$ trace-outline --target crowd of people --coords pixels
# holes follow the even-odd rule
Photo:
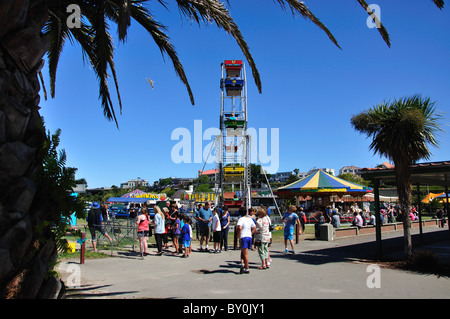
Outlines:
[[[246,209],[242,206],[239,210],[240,217],[237,222],[235,230],[237,238],[239,238],[239,243],[241,252],[240,257],[241,264],[240,273],[249,273],[249,259],[248,250],[257,250],[262,264],[258,269],[265,269],[269,268],[271,261],[268,248],[271,241],[271,222],[268,213],[268,209],[264,207]],[[203,252],[207,251],[219,253],[223,250],[228,250],[228,235],[230,223],[230,214],[227,207],[216,207],[211,210],[209,201],[203,205],[199,204],[194,214],[194,218],[198,223],[198,230],[200,245],[199,251]],[[210,251],[208,245],[211,237],[214,243],[214,248]]]
[[[316,219],[315,228],[316,237],[319,237],[319,225],[326,223],[330,223],[335,228],[341,228],[341,219],[345,218],[345,221],[350,222],[352,226],[360,227],[372,226],[376,226],[376,218],[374,212],[371,212],[366,206],[363,210],[354,202],[346,212],[340,207],[328,206],[323,209],[323,211],[315,207],[310,215],[312,215]],[[401,222],[403,219],[404,215],[399,205],[387,203],[381,203],[380,212],[380,218],[381,224]],[[446,214],[444,209],[438,209],[436,212],[436,217],[439,221],[439,228],[446,224],[445,216]],[[411,206],[409,212],[406,217],[413,221],[419,220],[417,206]]]
[[[199,240],[199,252],[219,253],[223,250],[228,251],[228,236],[230,225],[230,213],[227,207],[211,207],[210,203],[199,204],[194,210],[192,218],[181,212],[177,204],[167,201],[165,207],[154,206],[154,219],[150,218],[148,206],[144,205],[135,211],[135,224],[140,244],[140,252],[142,256],[148,255],[148,241],[153,225],[157,251],[155,255],[160,256],[167,250],[171,253],[175,255],[181,254],[183,258],[188,258],[192,253],[193,228],[195,223],[197,240]],[[241,268],[239,273],[249,273],[249,250],[257,251],[262,264],[257,269],[268,269],[271,263],[269,248],[271,244],[273,227],[267,207],[261,206],[247,209],[242,206],[239,210],[239,217],[235,229],[235,234],[239,239]],[[284,248],[286,254],[295,254],[294,234],[300,235],[304,232],[307,218],[303,208],[290,205],[281,219],[284,224]],[[328,223],[339,229],[341,222],[342,210],[328,205],[323,211],[316,208],[308,216],[314,215],[316,219],[315,228],[315,236],[319,237],[319,226],[324,223]],[[93,247],[96,252],[96,231],[100,232],[111,241],[111,237],[106,233],[102,226],[104,212],[98,203],[94,203],[87,219],[92,238]],[[352,215],[351,224],[358,227],[362,227],[376,224],[374,213],[360,209],[355,202],[346,213]],[[383,204],[380,211],[381,223],[390,223],[400,221],[402,217],[401,211],[397,205]],[[444,227],[445,221],[445,214],[444,210],[439,210],[436,215],[440,222],[440,226]],[[417,209],[412,207],[408,217],[413,221],[417,219]],[[169,238],[171,238],[174,251],[170,252],[169,244]],[[208,247],[212,240],[213,248]]]
[[[148,238],[153,235],[151,225],[153,225],[157,252],[157,256],[163,255],[163,251],[167,250],[172,254],[182,254],[182,258],[188,258],[192,252],[193,227],[195,222],[199,244],[199,252],[219,253],[228,250],[228,237],[230,222],[230,213],[227,207],[211,207],[210,203],[199,204],[194,211],[192,218],[180,212],[177,204],[167,201],[165,207],[154,206],[154,218],[150,218],[148,206],[144,205],[138,209],[135,207],[134,219],[140,244],[140,252],[142,256],[148,256]],[[237,222],[235,229],[236,235],[239,241],[241,268],[240,273],[249,273],[249,250],[257,252],[262,263],[257,269],[268,269],[272,263],[269,250],[272,240],[272,231],[274,230],[267,207],[261,206],[248,209],[241,207],[238,212],[240,217]],[[295,254],[293,237],[296,230],[295,223],[300,220],[299,216],[303,216],[302,224],[304,220],[304,213],[297,214],[296,206],[290,206],[283,217],[284,226],[285,253]],[[102,225],[107,216],[107,208],[101,209],[99,203],[94,203],[88,214],[88,226],[91,232],[93,247],[96,252],[95,242],[96,238],[95,234],[98,230],[111,241],[111,237],[106,233]],[[172,238],[173,251],[171,253],[169,246],[169,238]],[[210,241],[214,243],[210,250]],[[291,250],[287,249],[289,243]]]

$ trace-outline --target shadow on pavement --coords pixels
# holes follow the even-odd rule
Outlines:
[[[138,291],[116,292],[95,292],[95,290],[112,286],[110,285],[94,286],[86,285],[85,286],[81,286],[76,288],[70,288],[66,290],[66,297],[67,299],[76,298],[91,298],[108,297],[112,297],[120,295],[127,294],[135,293]]]
[[[357,260],[376,261],[377,244],[375,240],[366,242],[344,245],[336,247],[325,248],[298,252],[295,254],[288,254],[278,251],[271,251],[272,258],[288,258],[304,264],[317,265],[328,263],[341,262],[349,262]],[[403,260],[403,236],[402,236],[386,239],[382,239],[382,257],[381,261],[386,260]],[[413,250],[429,249],[425,246],[433,243],[449,241],[450,236],[448,231],[436,231],[434,232],[428,232],[423,234],[423,243],[421,243],[420,234],[412,234]],[[448,263],[448,259],[443,260],[443,262]]]

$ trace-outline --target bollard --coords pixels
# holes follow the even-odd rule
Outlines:
[[[334,229],[332,225],[328,223],[324,223],[319,226],[319,239],[322,240],[329,241],[333,241],[334,239],[334,233],[335,233]]]
[[[82,232],[81,234],[81,238],[80,242],[81,246],[80,255],[80,264],[84,264],[85,260],[85,246],[86,236],[85,232]]]

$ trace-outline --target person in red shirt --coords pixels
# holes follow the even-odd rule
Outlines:
[[[138,227],[137,231],[137,235],[139,239],[140,245],[140,252],[141,256],[145,256],[148,255],[147,252],[147,243],[149,235],[149,215],[148,210],[146,206],[145,206],[143,207],[142,207],[140,215],[138,216],[136,220],[136,224]]]

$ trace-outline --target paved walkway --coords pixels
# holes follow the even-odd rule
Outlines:
[[[188,258],[182,258],[169,254],[161,256],[154,255],[155,249],[150,247],[151,255],[142,258],[131,252],[116,253],[114,257],[98,259],[87,259],[84,265],[80,265],[78,260],[73,261],[67,260],[59,264],[58,269],[66,285],[75,284],[79,287],[68,288],[68,298],[106,298],[119,299],[142,298],[218,299],[255,298],[274,299],[294,298],[298,299],[357,298],[450,298],[450,277],[439,276],[404,270],[384,268],[371,268],[372,262],[367,260],[375,255],[375,236],[367,235],[358,237],[338,239],[331,242],[303,239],[296,247],[296,255],[284,254],[282,243],[275,243],[270,249],[273,262],[268,270],[257,270],[260,262],[256,251],[250,251],[250,274],[239,274],[239,251],[231,250],[217,254],[196,252],[199,242],[193,241],[194,253]],[[450,231],[431,227],[424,230],[424,246],[419,246],[418,232],[413,230],[414,249],[421,248],[430,250],[437,255],[441,263],[450,264]],[[397,257],[402,255],[403,232],[383,234],[383,254],[387,257]]]

